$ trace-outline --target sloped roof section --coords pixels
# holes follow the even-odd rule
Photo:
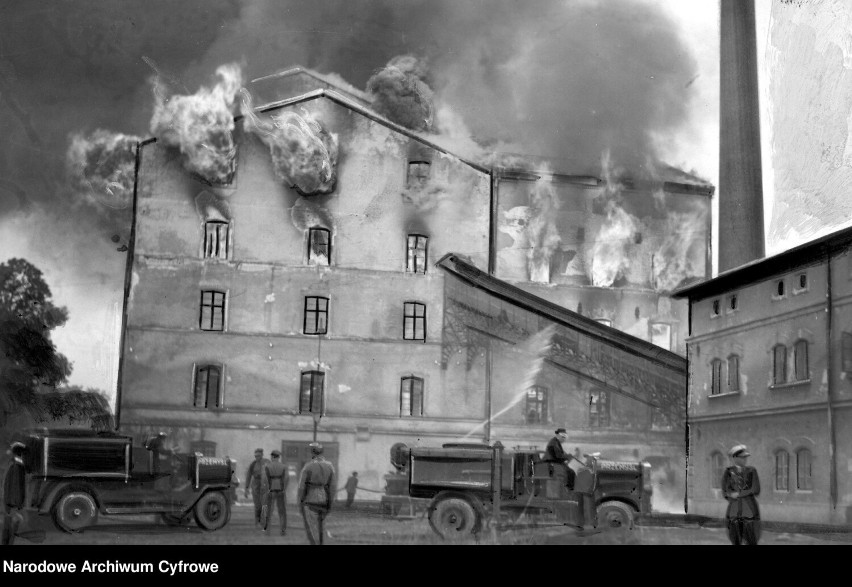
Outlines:
[[[258,92],[262,99],[287,99],[294,95],[280,95],[299,86],[303,88],[296,93],[304,94],[307,87],[311,85],[311,89],[331,89],[349,97],[366,106],[372,104],[372,99],[370,95],[352,85],[340,76],[336,74],[322,74],[314,70],[298,65],[279,72],[251,80],[253,90]],[[300,85],[296,78],[303,78]],[[272,93],[277,94],[274,98],[270,97]]]

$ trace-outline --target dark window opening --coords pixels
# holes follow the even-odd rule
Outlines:
[[[201,330],[212,331],[224,331],[224,325],[225,293],[217,291],[201,291],[201,303],[200,320],[199,325]]]
[[[808,342],[805,340],[798,340],[794,346],[794,357],[795,377],[796,381],[804,381],[809,379],[808,352]]]
[[[732,295],[729,299],[729,306],[731,311],[733,311],[737,310],[738,306],[738,298],[736,295]]]
[[[424,379],[413,376],[409,376],[401,378],[400,399],[400,416],[406,416],[419,417],[423,416],[424,391]]]
[[[773,383],[777,385],[782,384],[786,382],[786,347],[783,345],[776,345],[773,349]]]
[[[540,386],[533,386],[527,390],[525,405],[525,419],[527,424],[542,424],[548,421],[547,401],[548,399],[548,389]]]
[[[721,381],[722,361],[718,359],[713,359],[711,363],[711,395],[716,395],[721,393]]]
[[[330,247],[331,239],[329,230],[322,228],[315,227],[309,229],[309,248],[308,255],[310,264],[326,266],[330,265]]]
[[[783,280],[779,280],[781,281],[778,281],[776,286],[777,296],[781,297],[784,296],[785,292],[785,285]]]
[[[590,403],[589,414],[591,427],[608,427],[610,424],[610,409],[609,392],[605,391],[592,391],[590,395]]]
[[[221,221],[206,221],[205,226],[204,257],[209,258],[228,259],[228,241],[229,223]]]
[[[812,456],[810,451],[806,449],[801,449],[796,453],[797,483],[797,489],[802,490],[813,490],[812,469]]]
[[[208,409],[220,407],[221,368],[217,366],[205,365],[196,368],[195,384],[193,406],[199,408],[203,408]]]
[[[718,316],[720,313],[720,301],[718,300],[714,300],[712,305],[712,309],[713,315]]]
[[[425,341],[426,335],[426,305],[414,302],[404,302],[404,340],[418,340]]]
[[[310,413],[319,414],[323,414],[323,401],[324,373],[320,371],[310,371],[301,373],[301,378],[299,408],[299,412],[303,414]]]
[[[327,334],[329,299],[324,297],[306,296],[305,301],[304,325],[303,334]]]
[[[798,277],[799,284],[799,288],[802,289],[806,289],[807,287],[807,275],[805,274],[800,274]]]
[[[728,372],[727,376],[728,390],[732,392],[739,391],[739,376],[740,358],[736,355],[731,355],[728,359]]]
[[[421,235],[412,234],[407,237],[407,258],[406,271],[416,273],[426,273],[427,259],[428,237]]]

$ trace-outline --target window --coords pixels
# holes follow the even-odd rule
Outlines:
[[[330,231],[324,228],[314,227],[309,229],[308,240],[308,258],[309,264],[321,266],[326,266],[330,265],[330,250],[331,244]]]
[[[672,343],[671,330],[671,325],[662,323],[651,323],[650,330],[651,328],[651,342],[656,345],[661,347],[667,350],[671,350]]]
[[[712,315],[715,316],[719,316],[720,314],[720,300],[714,300],[712,303]]]
[[[725,463],[723,455],[718,451],[711,454],[711,488],[716,489],[721,489],[721,483],[725,468]]]
[[[773,383],[776,385],[786,383],[786,346],[778,344],[773,349]]]
[[[324,297],[308,296],[305,299],[304,328],[304,334],[326,334],[327,332],[329,299]]]
[[[401,378],[400,399],[400,416],[406,416],[419,417],[423,416],[423,401],[424,379],[413,376],[409,376]]]
[[[585,240],[585,227],[581,226],[577,228],[577,241],[582,244]]]
[[[799,490],[812,490],[812,457],[811,452],[807,449],[799,449],[796,454],[797,488]]]
[[[407,185],[412,188],[424,186],[428,181],[430,174],[430,161],[410,161],[408,165]]]
[[[426,305],[414,302],[404,302],[404,340],[418,340],[425,341],[426,323]]]
[[[590,427],[608,427],[610,423],[610,415],[609,392],[596,390],[591,392],[590,397]]]
[[[324,373],[320,371],[308,371],[301,374],[300,396],[299,403],[299,413],[303,414],[312,413],[323,414],[323,399]]]
[[[228,241],[229,223],[222,221],[206,221],[205,226],[204,251],[204,258],[228,259]]]
[[[728,392],[734,392],[739,391],[739,370],[740,358],[736,355],[732,355],[728,357],[727,369],[728,368],[727,378]]]
[[[414,273],[426,273],[427,257],[427,251],[428,237],[421,235],[412,234],[407,236],[407,258],[406,271]]]
[[[738,308],[738,296],[735,294],[728,297],[727,302],[728,300],[728,312],[735,312]]]
[[[711,362],[711,395],[717,395],[721,393],[721,383],[722,361],[719,359],[713,359]]]
[[[194,393],[193,406],[197,408],[211,409],[221,407],[221,389],[222,379],[221,374],[222,370],[220,366],[208,365],[196,366],[194,386]]]
[[[842,353],[843,371],[847,373],[847,374],[852,373],[852,333],[844,332],[842,335]]]
[[[225,293],[217,291],[201,291],[201,302],[200,321],[199,326],[201,330],[212,331],[224,331],[224,325]]]
[[[784,280],[779,280],[776,284],[776,297],[784,297],[785,293],[785,285]]]
[[[808,288],[807,273],[803,273],[798,275],[797,279],[798,285],[798,290],[802,291]]]
[[[789,453],[784,450],[780,450],[775,453],[775,490],[780,491],[789,491]]]
[[[808,354],[808,342],[805,340],[798,340],[794,346],[794,355],[795,381],[805,381],[809,379]]]
[[[200,453],[204,456],[209,457],[216,457],[216,443],[212,441],[201,440],[197,441],[192,441],[190,444],[190,454]]]
[[[547,408],[548,398],[548,389],[541,386],[532,386],[527,391],[525,405],[525,419],[527,424],[542,424],[548,422],[548,412]]]

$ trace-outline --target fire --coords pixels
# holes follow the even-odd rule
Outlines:
[[[114,209],[123,209],[128,207],[131,202],[135,169],[135,150],[139,137],[99,129],[88,136],[78,133],[73,134],[66,155],[66,165],[70,177],[84,196]]]
[[[235,172],[236,150],[232,134],[234,129],[233,110],[237,94],[242,84],[242,74],[239,66],[235,64],[221,65],[215,72],[220,81],[212,88],[202,87],[194,95],[176,95],[166,99],[158,78],[154,78],[155,107],[150,126],[152,133],[156,134],[165,144],[179,148],[182,154],[185,167],[211,183],[225,185],[230,183]]]
[[[243,88],[244,129],[257,135],[269,148],[275,172],[281,181],[295,188],[304,195],[325,194],[333,192],[336,182],[336,170],[338,154],[338,135],[326,131],[321,124],[305,111],[303,116],[291,111],[286,111],[272,116],[267,120],[262,119],[253,111],[251,94]]]
[[[688,213],[670,212],[666,220],[665,238],[658,250],[654,253],[653,262],[653,276],[655,288],[659,291],[672,291],[687,278],[694,277],[703,277],[703,238],[696,239],[696,235],[703,235],[706,229],[706,210],[701,210],[695,213]]]
[[[372,76],[368,81],[367,90],[373,97],[373,109],[390,120],[413,130],[428,131],[432,129],[434,114],[433,93],[427,82],[428,70],[425,63],[412,55],[404,55],[393,58],[383,69]]]
[[[551,257],[561,243],[561,238],[555,224],[558,201],[549,181],[539,179],[530,193],[529,198],[529,218],[526,228],[529,243],[528,258],[528,264],[530,280],[535,282],[550,283]]]
[[[628,248],[633,241],[637,230],[636,220],[612,199],[606,205],[607,221],[598,232],[592,249],[591,278],[593,285],[601,287],[610,287],[623,273],[630,266],[630,258]]]

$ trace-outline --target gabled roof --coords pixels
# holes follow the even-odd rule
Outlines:
[[[688,297],[692,300],[702,299],[754,283],[809,265],[823,261],[829,255],[843,251],[852,246],[852,226],[829,234],[772,256],[756,260],[721,273],[715,278],[676,290],[672,295],[676,298]]]
[[[294,66],[294,67],[272,74],[253,79],[250,83],[254,83],[301,75],[308,76],[333,87],[337,90],[346,94],[349,94],[359,100],[368,104],[372,102],[372,97],[364,91],[358,89],[347,82],[339,76],[334,76],[323,74],[302,66]]]
[[[493,296],[593,338],[672,370],[685,372],[687,367],[686,359],[675,353],[616,329],[604,325],[570,310],[541,298],[488,274],[456,254],[450,253],[440,259],[436,265],[475,287],[486,291]]]

